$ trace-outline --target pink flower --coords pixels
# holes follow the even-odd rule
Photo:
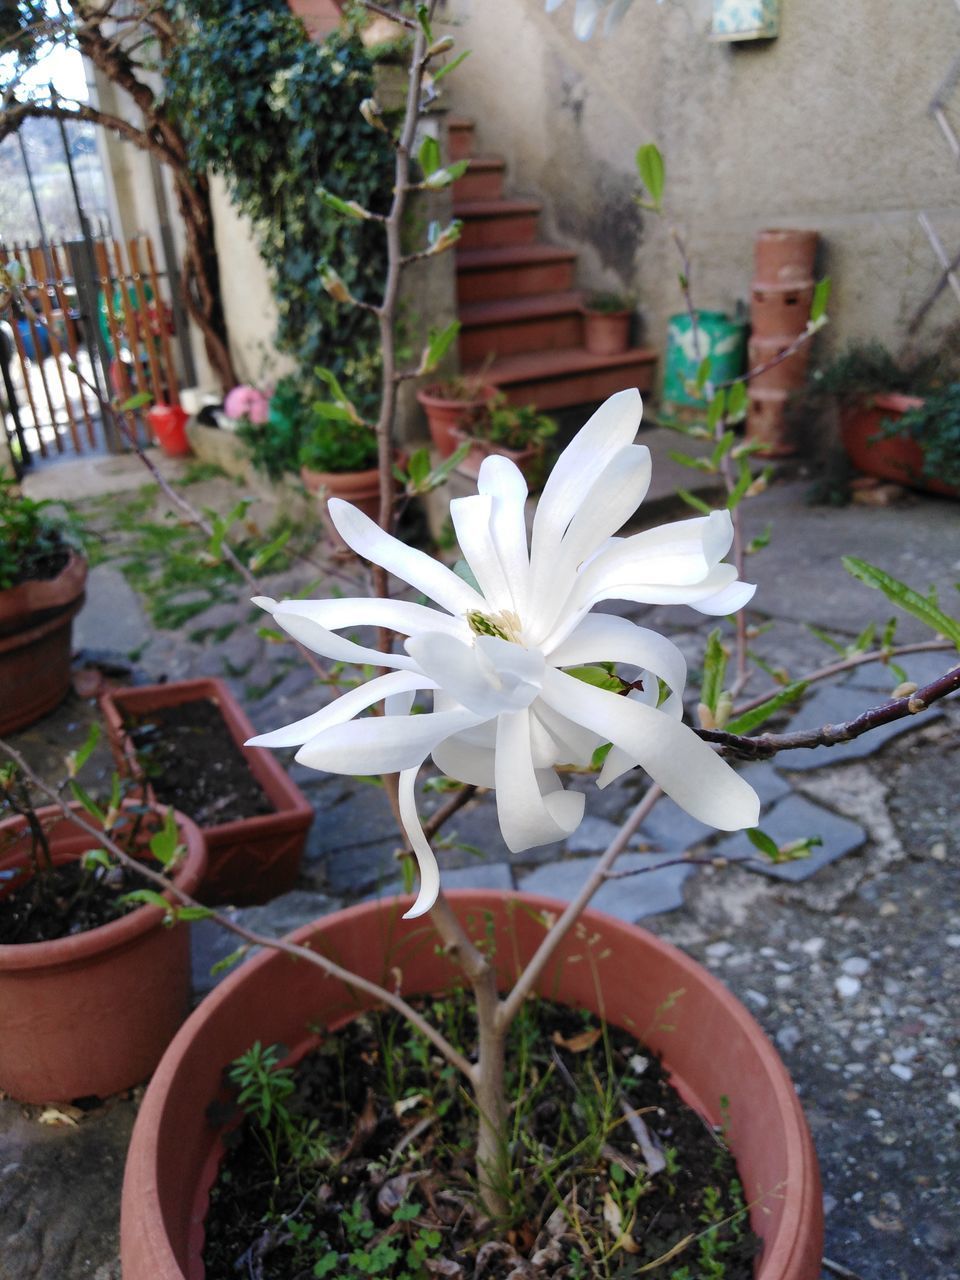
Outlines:
[[[246,418],[255,425],[262,425],[268,421],[269,413],[269,399],[260,391],[249,385],[242,384],[235,387],[227,394],[224,404],[224,411],[229,418],[236,419]]]

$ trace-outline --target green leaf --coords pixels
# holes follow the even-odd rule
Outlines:
[[[780,859],[780,851],[775,841],[768,835],[758,828],[746,829],[746,834],[752,845],[767,856],[772,861],[777,863]]]
[[[743,418],[746,412],[748,400],[748,392],[746,383],[742,381],[736,381],[728,388],[727,409],[728,420],[737,421]]]
[[[428,43],[432,45],[434,38],[429,18],[429,5],[422,3],[416,7],[416,17],[425,36]]]
[[[752,482],[753,477],[747,456],[741,456],[738,460],[739,471],[738,478],[733,489],[728,496],[726,505],[728,510],[732,510],[739,504]]]
[[[82,864],[85,869],[92,869],[98,866],[108,870],[112,868],[114,864],[106,850],[99,848],[85,851],[81,859]]]
[[[811,623],[806,623],[806,628],[815,636],[839,655],[845,657],[846,653],[845,647],[822,629]]]
[[[169,808],[165,812],[163,827],[151,837],[149,846],[151,852],[158,862],[165,867],[169,867],[176,859],[179,847],[178,840],[178,831],[173,809]]]
[[[767,720],[783,707],[797,701],[807,689],[807,682],[799,681],[789,685],[758,706],[732,720],[725,726],[727,731],[740,735],[749,733]]]
[[[262,550],[254,554],[249,563],[249,570],[255,574],[259,573],[279,554],[290,538],[293,531],[291,526],[284,530]]]
[[[691,455],[678,451],[669,451],[668,456],[677,463],[691,469],[703,472],[712,473],[715,469],[708,459]]]
[[[746,548],[746,554],[752,554],[767,547],[770,543],[772,531],[772,524],[768,523],[763,531],[750,540]]]
[[[712,712],[716,711],[718,700],[723,687],[728,657],[722,642],[719,627],[709,633],[704,660],[700,699]]]
[[[710,378],[712,369],[712,359],[708,356],[701,360],[697,370],[695,381],[696,391],[702,392]]]
[[[710,403],[707,412],[707,426],[711,431],[715,430],[725,415],[726,403],[726,390],[722,388],[716,392]]]
[[[133,412],[145,407],[154,403],[154,396],[150,393],[146,392],[142,392],[132,396],[123,402],[120,407],[122,412]]]
[[[410,457],[408,467],[410,481],[415,490],[420,490],[430,474],[431,467],[429,449],[423,448],[414,452]]]
[[[736,440],[736,434],[732,431],[726,431],[717,443],[711,458],[711,465],[714,470],[718,469],[721,461],[733,446]]]
[[[876,629],[876,623],[871,621],[867,625],[856,639],[853,644],[850,651],[853,654],[866,652],[871,646],[874,640]]]
[[[584,665],[564,669],[566,674],[594,687],[615,693],[620,693],[624,687],[624,682],[604,667],[595,665]]]
[[[166,913],[170,912],[171,905],[163,895],[154,890],[146,889],[141,889],[132,891],[121,896],[120,901],[133,904],[148,905],[159,907]]]
[[[433,73],[433,79],[435,84],[460,66],[466,58],[470,56],[471,50],[465,50],[450,62],[445,65]]]
[[[858,558],[847,556],[842,558],[843,567],[859,581],[872,588],[880,590],[889,600],[953,643],[960,649],[960,622],[949,617],[940,608],[905,584],[878,568]]]
[[[359,219],[369,219],[370,213],[355,201],[347,201],[337,196],[322,186],[317,188],[317,194],[324,204],[335,212],[344,216]]]
[[[468,442],[459,446],[454,453],[437,465],[430,474],[427,484],[428,492],[444,484],[452,471],[464,460],[471,450],[472,445]]]
[[[678,488],[676,491],[678,496],[688,505],[705,515],[710,515],[713,509],[704,501],[683,488]]]
[[[72,779],[69,780],[69,788],[75,799],[95,821],[104,824],[106,816],[104,812],[93,800],[87,792]]]
[[[426,135],[423,140],[419,149],[418,158],[421,168],[427,178],[441,167],[441,154],[438,140],[430,135]]]
[[[216,976],[232,967],[243,959],[249,950],[249,944],[243,944],[213,965],[210,970],[211,976]]]
[[[211,918],[214,914],[213,909],[199,905],[194,906],[175,906],[172,912],[177,922],[188,922]]]
[[[460,330],[460,320],[454,320],[440,330],[431,328],[428,335],[428,339],[422,355],[418,373],[422,374],[427,373],[434,369],[456,340]]]
[[[69,753],[67,757],[67,769],[69,774],[72,778],[81,770],[95,748],[100,739],[100,727],[98,723],[93,723],[90,727],[86,738],[83,744],[73,752]]]
[[[818,324],[826,314],[826,310],[829,300],[831,289],[831,281],[829,277],[825,277],[816,283],[811,306],[810,319],[810,324]]]
[[[612,749],[612,743],[605,743],[595,749],[591,761],[591,769],[599,771],[601,769],[609,753]]]
[[[640,179],[658,210],[661,208],[665,184],[665,168],[660,149],[653,143],[641,145],[636,154],[636,166]]]

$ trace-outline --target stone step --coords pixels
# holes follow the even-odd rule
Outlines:
[[[577,347],[582,343],[581,295],[573,290],[526,297],[478,302],[461,305],[459,311],[461,326],[459,341],[460,360],[463,365],[478,364],[491,357],[503,357]]]
[[[450,115],[447,120],[449,161],[454,161],[471,156],[474,143],[474,121],[464,117]]]
[[[458,246],[465,249],[486,248],[533,243],[536,239],[540,204],[535,200],[487,200],[455,201],[453,215],[464,223]]]
[[[495,248],[457,249],[457,291],[459,304],[567,291],[573,287],[577,255],[573,250],[546,244],[532,244]]]
[[[498,386],[513,404],[533,404],[545,411],[601,401],[615,392],[630,387],[637,387],[643,392],[651,391],[654,381],[657,358],[656,352],[646,348],[634,348],[615,356],[596,356],[579,347],[507,356],[493,361],[484,371],[486,380]]]
[[[505,170],[505,162],[502,158],[494,156],[478,156],[469,158],[469,166],[464,175],[453,183],[452,190],[455,201],[496,200],[502,199]]]

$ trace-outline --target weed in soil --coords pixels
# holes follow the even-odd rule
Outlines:
[[[225,1138],[226,1152],[210,1198],[204,1258],[207,1280],[226,1280],[247,1273],[274,1280],[330,1276],[350,1280],[373,1275],[398,1280],[443,1276],[458,1280],[501,1280],[509,1276],[625,1280],[645,1266],[664,1280],[749,1280],[756,1248],[732,1157],[721,1136],[679,1100],[658,1060],[629,1034],[562,1006],[531,1000],[510,1031],[508,1096],[517,1100],[511,1115],[510,1221],[493,1224],[478,1204],[473,1166],[477,1113],[455,1070],[436,1056],[430,1044],[393,1012],[367,1013],[330,1036],[297,1063],[286,1062],[280,1047],[255,1045],[228,1071],[235,1093],[234,1121]],[[429,1017],[464,1053],[472,1050],[476,1027],[467,996],[459,993],[426,1002]]]
[[[186,814],[203,828],[275,812],[232,737],[216,705],[210,699],[199,699],[142,713],[125,715],[124,723],[134,745],[139,762],[157,800]]]

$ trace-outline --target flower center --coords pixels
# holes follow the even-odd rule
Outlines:
[[[497,614],[485,614],[479,611],[471,611],[466,616],[466,620],[472,632],[479,636],[490,636],[499,638],[515,644],[522,644],[522,625],[518,616],[513,612],[507,611]]]

